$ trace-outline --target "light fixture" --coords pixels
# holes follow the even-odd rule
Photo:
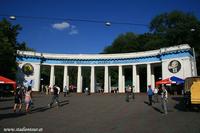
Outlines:
[[[16,16],[10,16],[9,18],[12,20],[16,20]]]
[[[189,30],[193,32],[196,30],[193,28],[191,29]]]
[[[107,26],[111,26],[111,22],[106,22],[105,25]]]

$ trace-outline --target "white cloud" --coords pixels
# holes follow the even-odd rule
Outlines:
[[[69,34],[70,35],[74,35],[79,33],[77,29],[74,29],[70,31]]]
[[[74,35],[79,33],[78,30],[75,25],[71,25],[69,33],[69,35]]]
[[[74,25],[70,25],[70,24],[66,22],[61,22],[63,23],[56,23],[52,25],[53,28],[59,30],[65,30],[66,29],[67,30],[69,35],[74,35],[79,33],[79,32],[76,26]]]
[[[58,30],[62,30],[67,29],[70,27],[70,24],[66,22],[61,22],[63,23],[56,23],[52,25],[53,28]]]

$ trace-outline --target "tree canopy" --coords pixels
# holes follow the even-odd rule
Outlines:
[[[31,49],[27,47],[26,43],[24,42],[21,43],[17,42],[17,37],[19,33],[20,29],[21,31],[22,29],[20,25],[13,25],[8,21],[6,19],[2,19],[4,20],[0,21],[0,75],[8,77],[12,79],[15,79],[15,75],[17,70],[16,57],[16,51],[19,50],[31,50]]]
[[[103,52],[104,53],[122,53],[142,51],[149,50],[158,49],[164,47],[177,45],[184,44],[188,44],[196,50],[197,67],[200,63],[200,47],[198,46],[200,41],[200,21],[194,15],[190,13],[186,13],[179,11],[173,11],[169,13],[163,13],[154,17],[150,23],[149,30],[149,32],[143,34],[137,35],[133,33],[128,32],[120,35],[115,39],[111,45],[106,47]],[[200,68],[197,68],[199,73],[200,72]]]

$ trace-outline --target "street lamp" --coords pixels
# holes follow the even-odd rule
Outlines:
[[[16,16],[10,16],[9,18],[12,20],[16,20]]]
[[[108,21],[104,24],[107,26],[111,26],[111,22]]]
[[[193,32],[196,30],[193,28],[191,28],[190,31]]]

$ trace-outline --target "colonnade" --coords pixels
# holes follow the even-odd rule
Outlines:
[[[140,65],[137,65],[133,64],[132,66],[131,64],[132,70],[132,84],[134,92],[139,93],[140,91],[140,76],[137,71],[137,67]],[[124,93],[125,91],[125,76],[123,71],[123,67],[128,65],[120,65],[116,66],[118,67],[118,92],[120,93]],[[111,91],[111,77],[109,74],[109,67],[113,67],[106,65],[108,66],[103,66],[104,68],[104,93],[110,93]],[[154,72],[152,68],[151,64],[146,64],[147,66],[147,76],[144,78],[147,78],[147,86],[150,85],[154,88],[155,86],[155,79]],[[83,85],[82,68],[84,66],[76,66],[78,67],[77,80],[77,93],[82,93],[83,88],[82,83]],[[95,93],[96,82],[95,79],[95,67],[98,67],[96,66],[88,66],[91,67],[90,78],[90,91],[91,93]],[[64,70],[63,83],[63,87],[67,86],[67,89],[69,89],[69,80],[68,67],[70,66],[64,65]],[[57,65],[51,65],[50,78],[50,86],[52,87],[55,83],[55,66]]]

